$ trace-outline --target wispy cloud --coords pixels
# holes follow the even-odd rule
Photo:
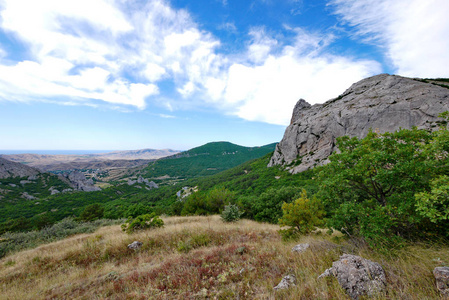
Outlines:
[[[163,114],[159,114],[159,117],[169,119],[175,119],[176,117],[172,115]]]
[[[449,76],[449,20],[447,16],[449,9],[449,0],[429,0],[425,1],[417,0],[332,0],[328,4],[335,9],[335,13],[347,24],[355,29],[354,33],[357,38],[361,37],[367,42],[377,44],[385,49],[386,55],[392,62],[399,74],[407,76],[428,77],[445,77]]]
[[[254,28],[249,31],[247,45],[241,52],[228,55],[220,53],[221,42],[218,38],[200,28],[185,10],[174,10],[165,0],[150,0],[145,2],[97,0],[62,1],[56,0],[28,1],[24,0],[3,0],[1,7],[1,26],[4,31],[27,45],[28,54],[17,61],[11,61],[7,52],[0,59],[0,99],[23,101],[60,100],[61,104],[89,104],[101,102],[128,111],[130,107],[145,109],[148,101],[170,110],[199,108],[209,106],[244,119],[286,125],[290,118],[291,110],[298,98],[304,98],[313,103],[322,102],[337,95],[353,82],[381,71],[380,65],[373,61],[356,59],[328,54],[328,48],[335,39],[332,35],[309,32],[301,28],[288,28],[290,38],[277,34],[270,34],[263,28]],[[164,87],[168,81],[173,88],[168,93]],[[343,1],[333,3],[342,8]],[[233,29],[234,23],[229,23],[228,28]],[[166,118],[172,115],[158,115]]]

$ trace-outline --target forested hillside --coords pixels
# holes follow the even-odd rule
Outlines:
[[[137,173],[144,177],[172,183],[191,178],[209,176],[239,165],[249,160],[257,158],[273,151],[276,145],[275,143],[259,147],[246,147],[237,145],[227,142],[213,142],[192,149],[173,156],[158,160],[149,164],[146,168]]]

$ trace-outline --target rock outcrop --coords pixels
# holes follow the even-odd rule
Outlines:
[[[287,289],[291,287],[296,285],[296,277],[293,275],[288,275],[284,277],[278,285],[274,287],[274,290],[278,290]]]
[[[143,176],[139,176],[138,179],[134,180],[128,179],[127,184],[131,186],[137,183],[140,184],[144,184],[150,189],[156,188],[155,189],[159,188],[159,187],[154,181],[150,181],[146,178],[141,177]],[[136,187],[141,188],[140,186],[136,186]]]
[[[329,155],[336,150],[336,138],[344,135],[361,138],[366,136],[370,129],[375,130],[381,133],[395,131],[401,128],[408,129],[414,126],[429,129],[436,126],[435,122],[442,120],[437,116],[442,112],[449,110],[449,88],[405,77],[382,74],[365,79],[354,84],[341,95],[322,104],[311,105],[302,99],[298,101],[294,109],[290,126],[286,129],[283,139],[277,146],[268,166],[285,165],[293,173],[301,172],[320,164],[325,164]]]
[[[10,161],[6,159],[0,157],[0,179],[12,177],[28,177],[37,178],[35,176],[41,173],[38,169],[31,167],[25,165],[17,162]]]
[[[97,191],[102,190],[98,187],[96,185],[95,187],[92,179],[87,179],[84,174],[78,171],[74,171],[67,175],[67,179],[69,180],[70,184],[73,188],[77,190],[89,192],[92,191]]]
[[[363,257],[347,254],[343,254],[338,261],[332,263],[332,267],[328,269],[322,274],[318,278],[330,276],[335,276],[342,287],[352,299],[360,299],[358,298],[365,295],[372,296],[378,295],[386,288],[386,278],[384,270],[378,263],[362,258]]]
[[[436,280],[437,288],[442,295],[449,297],[449,267],[436,267],[433,272],[434,275]]]

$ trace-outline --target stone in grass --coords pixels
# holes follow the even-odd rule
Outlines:
[[[343,254],[340,258],[340,260],[333,263],[332,267],[328,269],[322,274],[318,278],[329,276],[335,276],[342,287],[352,299],[359,299],[359,297],[364,295],[373,296],[382,292],[386,286],[386,278],[384,270],[379,264],[355,255]]]
[[[307,249],[311,246],[307,243],[303,244],[299,244],[295,246],[292,248],[292,252],[296,252],[301,253],[307,250]]]
[[[278,290],[287,289],[292,286],[295,286],[296,284],[296,277],[293,275],[288,275],[284,277],[278,285],[274,287],[274,290]]]
[[[127,246],[129,249],[136,250],[140,249],[140,248],[143,244],[143,243],[138,241],[134,241],[134,242],[130,244]]]
[[[449,296],[449,267],[436,267],[433,272],[434,275],[436,280],[437,288],[440,293],[445,296]]]

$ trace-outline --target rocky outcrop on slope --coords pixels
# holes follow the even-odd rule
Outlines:
[[[301,172],[319,164],[324,164],[331,153],[336,150],[336,138],[345,135],[361,138],[367,135],[370,129],[375,130],[381,133],[395,131],[401,128],[409,129],[414,126],[429,129],[436,126],[435,122],[440,121],[439,113],[449,110],[449,88],[395,75],[381,74],[360,81],[354,84],[341,95],[322,104],[311,105],[301,98],[295,106],[291,123],[286,130],[283,138],[277,146],[268,166],[285,165],[293,173]]]
[[[40,174],[40,170],[24,165],[20,163],[10,161],[0,157],[0,179],[12,177],[24,177],[35,176],[39,174]]]
[[[332,263],[332,267],[326,270],[319,278],[330,276],[336,277],[339,283],[352,299],[358,299],[362,296],[366,295],[371,296],[375,296],[385,290],[386,284],[386,278],[385,273],[380,264],[371,261],[358,256],[347,254],[343,254],[338,261]]]
[[[102,190],[98,187],[96,185],[95,187],[92,179],[87,179],[84,174],[78,171],[75,171],[68,174],[66,178],[68,179],[69,183],[74,189],[87,192],[96,191]]]

